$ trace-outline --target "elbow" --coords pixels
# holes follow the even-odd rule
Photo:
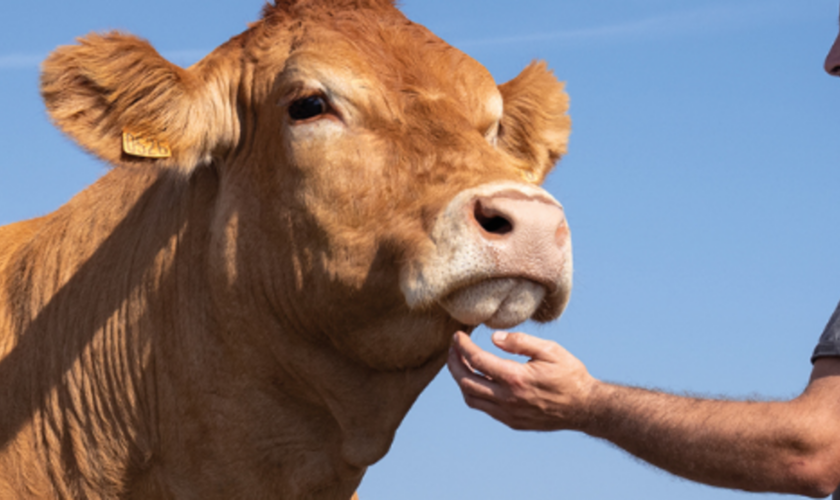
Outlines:
[[[837,462],[832,460],[817,458],[816,457],[807,463],[801,464],[793,474],[793,479],[792,484],[794,491],[790,492],[814,498],[824,498],[829,496],[837,489],[840,484],[840,473]]]
[[[807,487],[795,492],[795,493],[806,497],[815,498],[825,498],[831,496],[834,491],[834,489],[826,487],[826,485],[815,485],[808,485]]]
[[[831,496],[833,492],[837,489],[838,483],[834,482],[835,483],[820,481],[812,482],[801,484],[799,488],[795,491],[793,493],[812,498],[825,498]]]

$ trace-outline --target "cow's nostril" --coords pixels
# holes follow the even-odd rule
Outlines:
[[[514,230],[512,222],[494,210],[484,207],[480,201],[476,201],[474,208],[474,218],[487,233],[499,235],[503,235],[509,233]]]

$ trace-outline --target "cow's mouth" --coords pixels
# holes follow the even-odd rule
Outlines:
[[[456,320],[465,324],[475,326],[483,323],[492,328],[501,329],[510,328],[531,318],[543,303],[547,291],[544,285],[524,278],[494,278],[459,288],[445,296],[440,302],[441,306]]]
[[[428,243],[414,260],[407,261],[400,274],[400,286],[409,308],[427,308],[437,302],[457,322],[476,326],[483,323],[492,328],[510,328],[529,319],[544,323],[559,317],[567,303],[572,283],[572,263],[570,234],[561,205],[543,190],[534,186],[503,182],[483,185],[459,192],[433,221]]]

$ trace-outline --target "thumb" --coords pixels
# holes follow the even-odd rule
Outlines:
[[[557,345],[556,343],[522,333],[495,332],[492,336],[492,340],[495,345],[501,349],[509,353],[526,356],[533,359],[544,360],[550,359],[551,348]]]

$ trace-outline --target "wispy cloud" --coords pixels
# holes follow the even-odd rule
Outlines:
[[[30,69],[37,68],[45,56],[46,55],[24,54],[10,54],[6,55],[0,55],[0,70]]]
[[[791,11],[790,4],[785,0],[764,0],[747,4],[710,6],[607,25],[584,28],[575,28],[537,33],[502,35],[477,39],[453,40],[453,45],[460,47],[503,45],[546,42],[567,43],[612,43],[638,39],[682,36],[736,28],[741,29],[750,25],[787,18],[797,13]],[[36,69],[47,54],[14,54],[0,55],[0,71]],[[161,53],[169,60],[184,67],[193,64],[209,53],[209,49],[168,50]]]
[[[31,53],[29,54],[12,54],[0,55],[0,71],[23,70],[37,70],[40,66],[41,62],[47,57],[48,53],[39,54]],[[162,56],[174,63],[182,66],[186,66],[195,63],[211,51],[209,50],[176,50],[172,51],[163,51]]]
[[[552,31],[548,32],[497,36],[479,39],[454,41],[454,45],[462,47],[492,45],[504,45],[550,41],[555,42],[602,42],[606,43],[636,39],[657,38],[688,35],[745,26],[781,18],[784,14],[778,2],[764,2],[745,5],[722,5],[671,13],[620,23],[601,26]]]

